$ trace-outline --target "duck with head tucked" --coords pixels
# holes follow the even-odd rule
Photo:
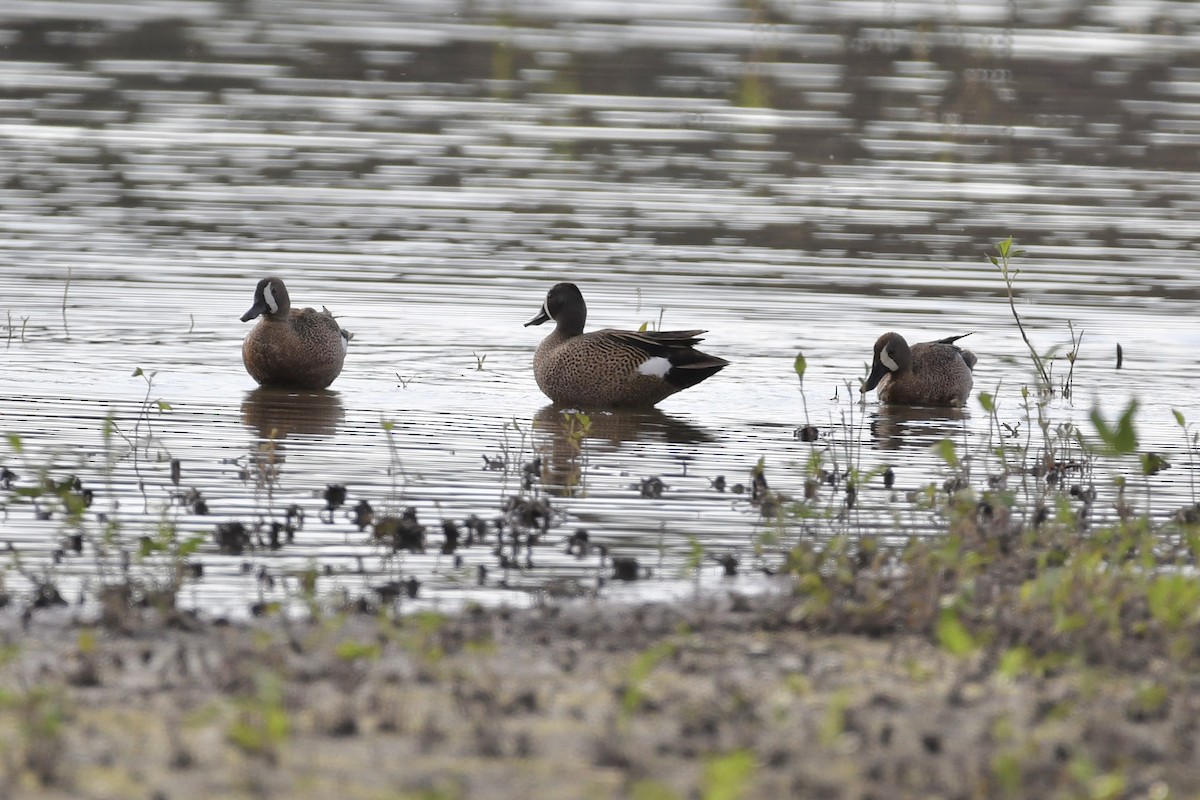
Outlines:
[[[293,309],[284,282],[278,277],[262,278],[256,286],[253,305],[240,319],[244,322],[261,316],[260,320],[245,338],[242,349],[243,361],[248,372],[260,385],[318,389],[327,388],[340,374],[351,333],[341,328],[327,308],[317,312],[314,308]]]
[[[574,283],[559,283],[550,289],[540,312],[526,326],[537,325],[553,320],[556,326],[554,331],[541,342],[534,355],[534,373],[538,386],[555,404],[599,408],[649,408],[672,394],[695,385],[717,373],[730,362],[695,349],[704,330],[668,331],[631,331],[607,329],[584,333],[587,311],[583,295]]]
[[[954,343],[968,334],[949,337],[935,341],[915,344],[910,347],[900,333],[888,332],[879,337],[875,344],[872,368],[869,376],[860,390],[863,394],[878,387],[878,397],[881,403],[894,405],[964,407],[973,385],[973,368],[977,362],[974,354],[958,346]]]

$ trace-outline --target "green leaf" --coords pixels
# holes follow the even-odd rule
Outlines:
[[[161,552],[165,549],[161,542],[159,542],[147,536],[140,538],[137,552],[137,556],[140,560],[145,558],[153,553]]]
[[[644,332],[648,330],[649,325],[649,321],[645,321],[639,326],[638,331],[640,332]]]
[[[1172,413],[1174,416],[1176,423],[1181,427],[1186,427],[1186,421],[1184,415],[1180,411],[1176,409],[1172,409]]]
[[[1118,773],[1108,773],[1098,776],[1089,783],[1088,790],[1088,796],[1097,800],[1115,800],[1123,795],[1127,782],[1124,776]]]
[[[1130,400],[1130,403],[1118,419],[1114,426],[1103,418],[1098,405],[1094,406],[1089,415],[1091,421],[1104,446],[1103,451],[1110,455],[1126,455],[1137,450],[1137,438],[1133,422],[1138,406],[1138,400]]]
[[[13,451],[18,454],[22,452],[23,448],[23,443],[19,434],[14,433],[10,433],[5,435],[8,444]]]
[[[705,786],[703,796],[704,800],[736,800],[745,796],[750,781],[756,769],[756,758],[752,750],[740,749],[726,754],[712,757],[705,766]]]
[[[144,375],[143,369],[137,366],[130,377],[139,377]]]
[[[177,553],[178,557],[183,558],[191,555],[198,551],[206,539],[202,536],[197,535],[187,538],[179,547]]]
[[[803,378],[806,368],[807,362],[802,352],[797,354],[796,359],[795,357],[793,368],[799,378]]]
[[[993,395],[987,392],[981,392],[978,395],[978,400],[981,407],[989,414],[994,414],[996,410],[995,399]]]
[[[1197,619],[1200,614],[1196,610],[1200,604],[1200,585],[1194,578],[1179,574],[1169,574],[1156,577],[1147,588],[1146,597],[1149,608],[1154,619],[1170,630],[1174,630]]]
[[[957,467],[959,462],[956,452],[956,447],[953,441],[949,439],[943,439],[931,447],[934,451],[948,466]]]
[[[936,627],[936,635],[941,646],[953,655],[962,657],[971,654],[976,648],[975,640],[962,624],[954,608],[946,608],[941,611]]]
[[[1143,475],[1147,476],[1156,474],[1172,466],[1167,460],[1155,452],[1151,451],[1139,455]]]
[[[344,661],[352,661],[360,659],[375,659],[381,654],[381,648],[376,642],[369,642],[343,641],[335,647],[335,653],[338,658]]]
[[[1027,647],[1019,646],[1006,651],[1000,658],[997,671],[1009,680],[1014,680],[1019,677],[1029,669],[1032,659],[1031,654]]]

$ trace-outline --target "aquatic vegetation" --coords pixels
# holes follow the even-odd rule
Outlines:
[[[1028,350],[1033,364],[1039,397],[1049,397],[1054,393],[1053,374],[1053,356],[1061,348],[1057,346],[1040,355],[1029,337],[1016,306],[1014,284],[1021,270],[1013,265],[1013,261],[1026,255],[1026,251],[1015,247],[1014,241],[1011,236],[994,244],[996,253],[987,255],[989,261],[998,268],[1005,285],[1010,310],[1022,338]],[[1066,320],[1072,345],[1066,355],[1069,366],[1068,371],[1059,389],[1063,398],[1069,398],[1073,390],[1074,368],[1082,341],[1083,331],[1077,333],[1072,322]]]
[[[13,341],[14,330],[16,329],[13,323],[11,310],[6,310],[6,349],[11,348]],[[21,324],[19,330],[19,337],[18,342],[22,344],[26,342],[26,334],[29,321],[29,317],[21,317]]]
[[[804,425],[796,429],[795,437],[805,442],[815,442],[819,437],[819,430],[811,424],[806,396],[804,390],[804,377],[807,367],[807,361],[802,352],[798,353],[793,362],[793,370],[797,376],[799,384],[799,390],[804,412]]]
[[[1196,461],[1195,457],[1198,449],[1200,449],[1200,432],[1193,432],[1189,423],[1182,412],[1177,409],[1171,409],[1174,419],[1184,435],[1184,444],[1188,458],[1188,471],[1192,500],[1196,502]]]
[[[1013,267],[1011,263],[1013,259],[1023,256],[1027,251],[1013,247],[1013,240],[1011,236],[995,244],[996,255],[988,255],[989,261],[999,269],[1006,287],[1010,310],[1035,365],[1040,391],[1048,393],[1052,387],[1050,377],[1041,357],[1029,339],[1019,314],[1016,309],[1013,286],[1020,269]]]
[[[1164,548],[1161,543],[1174,525],[1133,513],[1095,526],[1096,489],[1089,484],[1069,484],[1052,478],[1054,471],[1023,468],[1022,480],[1034,474],[1044,488],[1031,494],[1033,507],[1022,507],[1021,494],[994,480],[989,489],[977,491],[963,473],[927,497],[928,512],[944,521],[943,535],[887,541],[876,537],[833,537],[820,546],[803,541],[790,552],[784,569],[795,578],[797,596],[803,599],[794,619],[815,628],[926,633],[959,658],[972,658],[981,653],[1023,652],[1025,665],[1058,656],[1118,663],[1152,657],[1180,658],[1189,663],[1199,657],[1192,649],[1178,646],[1180,630],[1200,633],[1195,580],[1178,571],[1196,558],[1196,537],[1184,538],[1178,547]],[[1119,459],[1137,452],[1134,424],[1137,406],[1132,402],[1113,424],[1094,412],[1095,441],[1080,438],[1090,459]],[[945,464],[956,471],[965,461],[948,439],[937,446]],[[1035,512],[1040,502],[1055,510],[1046,516]],[[984,405],[994,409],[991,398],[980,398]],[[1128,647],[1133,636],[1139,647]]]

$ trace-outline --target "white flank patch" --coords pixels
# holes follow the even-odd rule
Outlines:
[[[885,347],[880,354],[880,360],[889,371],[894,372],[898,370],[898,365],[893,358],[888,350]]]
[[[637,370],[638,374],[663,378],[669,372],[672,367],[671,363],[667,357],[653,357],[640,364]]]
[[[271,283],[268,282],[264,288],[264,298],[270,309],[270,313],[273,314],[278,313],[279,307],[273,295]]]

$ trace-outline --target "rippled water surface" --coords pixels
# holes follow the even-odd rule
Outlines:
[[[463,600],[527,605],[547,591],[663,596],[726,584],[754,591],[797,539],[869,531],[930,532],[938,527],[906,494],[952,474],[931,445],[951,438],[980,491],[998,465],[986,453],[1006,431],[1036,448],[1044,437],[1020,397],[1033,372],[999,273],[984,256],[1008,234],[1024,249],[1015,306],[1039,352],[1056,348],[1054,383],[1073,377],[1073,393],[1049,403],[1046,435],[1071,439],[1066,422],[1090,434],[1089,409],[1114,417],[1137,397],[1139,445],[1173,464],[1128,490],[1162,519],[1193,500],[1191,463],[1172,409],[1195,418],[1200,180],[1200,7],[1190,3],[958,2],[450,2],[7,2],[0,6],[0,266],[2,463],[18,477],[1,495],[10,593],[50,579],[69,597],[130,572],[141,581],[168,583],[174,558],[155,547],[195,539],[180,603],[215,613],[243,614],[252,603],[300,596],[310,569],[321,597],[379,600],[378,588],[415,578],[413,605],[456,608]],[[538,392],[531,355],[545,328],[522,328],[558,280],[578,282],[589,302],[589,327],[706,327],[705,349],[733,363],[716,377],[644,414],[592,414],[585,435]],[[240,363],[241,316],[263,274],[283,275],[297,304],[329,307],[355,335],[342,377],[324,394],[258,391]],[[892,328],[917,341],[971,331],[977,389],[997,397],[999,429],[973,398],[965,414],[898,413],[856,401],[875,337]],[[821,520],[773,522],[739,487],[762,458],[772,489],[801,497],[813,452],[827,469],[871,474],[846,512],[842,485],[820,488]],[[352,523],[349,510],[364,499],[381,515],[413,506],[428,532],[425,553],[395,553]],[[495,519],[521,529],[509,498],[548,502],[549,528],[536,543],[497,553]],[[44,471],[56,482],[77,475],[94,499],[76,524],[55,503],[14,493],[38,485]],[[567,537],[580,528],[612,556],[638,558],[640,582],[616,582],[599,552],[567,553]],[[472,514],[487,521],[487,540],[443,555],[443,519],[461,525]],[[238,555],[219,552],[213,530],[235,520],[251,528],[253,545]],[[1134,462],[1106,461],[1097,475],[1096,516],[1112,516],[1111,480]],[[273,550],[267,532],[297,505],[303,526]],[[325,511],[328,485],[346,486],[346,503]],[[794,436],[808,418],[822,433],[814,446]],[[1021,485],[1030,498],[1056,491],[1032,476]],[[716,557],[735,556],[740,576],[726,579]],[[801,351],[809,364],[801,393],[792,362]],[[897,489],[885,490],[878,472],[892,466]],[[1071,371],[1072,332],[1083,339]]]

